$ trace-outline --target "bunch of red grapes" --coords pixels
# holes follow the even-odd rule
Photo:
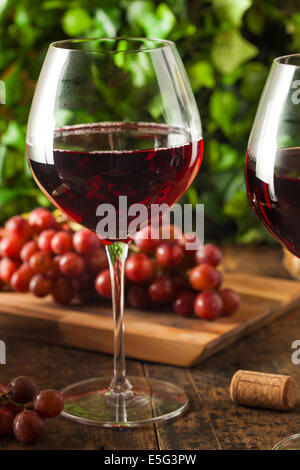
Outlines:
[[[98,297],[111,298],[111,281],[105,249],[95,233],[88,230],[73,231],[70,225],[65,221],[59,223],[51,212],[43,208],[38,208],[31,212],[27,218],[15,216],[8,220],[0,235],[0,281],[4,289],[8,287],[17,292],[31,292],[38,297],[44,297],[51,294],[55,302],[65,305],[69,304],[75,299],[84,302]],[[222,275],[217,269],[223,255],[217,246],[209,244],[203,246],[194,239],[196,249],[188,249],[190,240],[188,234],[181,234],[176,226],[162,226],[160,233],[155,234],[152,227],[150,238],[148,227],[138,233],[129,247],[130,253],[125,265],[126,302],[131,307],[141,309],[154,308],[158,305],[173,305],[173,310],[179,315],[213,320],[223,314],[231,315],[240,305],[240,296],[231,289],[221,289]]]
[[[149,233],[149,228],[144,229],[137,234],[134,240],[135,246],[141,251],[131,254],[128,258],[125,265],[125,275],[128,286],[126,298],[129,306],[136,308],[145,308],[154,307],[158,304],[164,305],[172,303],[173,309],[177,314],[187,317],[196,317],[212,321],[222,315],[229,315],[238,309],[240,302],[240,296],[231,289],[221,289],[222,273],[215,268],[221,263],[222,253],[216,245],[208,244],[203,246],[195,236],[190,234],[182,234],[176,226],[162,226],[160,233],[153,236],[153,227],[151,231],[152,238],[148,237]],[[105,295],[109,289],[103,290],[101,286],[109,283],[108,273],[104,271],[96,278],[96,286],[99,292]],[[196,247],[194,250],[189,248],[191,240]],[[165,239],[164,231],[168,234],[169,238]]]
[[[94,286],[94,281],[97,274],[108,266],[105,250],[95,233],[85,230],[74,232],[68,223],[64,222],[59,223],[51,212],[43,208],[37,208],[31,212],[27,218],[20,216],[15,216],[8,220],[2,231],[2,236],[0,242],[0,280],[4,289],[9,285],[12,290],[21,293],[31,292],[38,297],[44,297],[51,294],[55,302],[64,305],[71,303],[76,298],[83,302],[95,297],[96,293]]]
[[[37,394],[37,387],[35,383],[30,377],[20,376],[11,380],[8,385],[0,384],[0,436],[8,436],[13,434],[19,442],[26,444],[34,444],[40,436],[43,430],[46,420],[58,416],[64,408],[64,398],[61,393],[53,389],[49,389],[41,391]]]

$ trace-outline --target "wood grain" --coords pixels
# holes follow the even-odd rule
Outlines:
[[[59,417],[48,421],[41,439],[33,446],[23,446],[13,438],[0,439],[0,449],[60,450],[69,449],[106,449],[110,450],[153,449],[171,450],[192,449],[202,449],[269,450],[281,439],[299,431],[300,414],[299,395],[297,404],[291,411],[284,412],[234,406],[229,397],[229,386],[232,375],[239,369],[245,369],[292,375],[298,384],[300,383],[300,367],[291,362],[291,344],[296,339],[300,339],[300,308],[296,307],[284,316],[264,326],[257,331],[227,347],[217,354],[206,359],[191,369],[178,368],[173,366],[147,363],[128,359],[127,364],[128,373],[132,375],[148,375],[180,384],[186,389],[190,399],[190,407],[185,415],[176,420],[145,428],[121,431],[83,426]],[[7,382],[14,376],[24,374],[35,378],[40,388],[60,388],[77,381],[96,376],[111,374],[113,364],[111,356],[79,349],[48,344],[43,340],[39,342],[8,336],[0,328],[0,338],[7,342],[7,365],[0,365],[0,382]],[[282,277],[288,276],[281,264],[281,249],[272,247],[253,247],[247,248],[225,247],[225,265],[231,270],[267,276]]]
[[[293,308],[300,301],[300,290],[298,282],[252,275],[244,273],[224,273],[224,286],[233,288],[242,294],[242,303],[240,309],[231,317],[222,317],[213,322],[181,317],[171,312],[149,312],[126,309],[125,338],[127,356],[137,359],[188,367],[214,354],[240,338]],[[56,305],[49,299],[38,299],[26,294],[0,293],[0,327],[2,332],[13,336],[46,341],[51,343],[77,347],[88,350],[112,353],[113,339],[113,323],[110,304],[104,303],[97,305],[64,307]]]

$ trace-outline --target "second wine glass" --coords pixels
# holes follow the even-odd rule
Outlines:
[[[260,220],[274,238],[292,253],[300,258],[300,225],[299,221],[300,201],[299,191],[300,185],[300,115],[299,111],[300,97],[300,54],[275,58],[262,95],[253,125],[249,141],[246,159],[246,182],[249,200],[253,209]],[[300,435],[298,434],[283,441],[275,446],[275,449],[285,449],[300,448]]]

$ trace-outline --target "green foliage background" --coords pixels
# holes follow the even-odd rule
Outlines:
[[[207,237],[233,240],[242,243],[265,240],[269,237],[251,212],[245,191],[244,174],[244,160],[248,137],[260,94],[273,58],[298,51],[300,47],[300,15],[297,11],[298,1],[284,0],[166,0],[162,1],[144,0],[0,0],[0,78],[6,84],[6,105],[0,104],[0,222],[17,213],[27,211],[37,205],[49,205],[47,200],[35,185],[25,160],[25,135],[27,118],[35,84],[49,43],[55,40],[71,37],[86,37],[128,35],[167,38],[175,41],[188,72],[202,118],[205,138],[204,164],[193,186],[184,197],[193,203],[205,203]]]

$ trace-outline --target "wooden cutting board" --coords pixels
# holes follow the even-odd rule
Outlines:
[[[181,317],[171,312],[155,312],[126,309],[125,317],[126,343],[126,355],[131,358],[188,367],[211,355],[277,317],[287,312],[300,303],[300,282],[294,281],[255,276],[242,273],[225,273],[223,286],[235,289],[242,295],[242,303],[240,309],[231,317],[222,317],[212,322]],[[56,305],[49,299],[38,299],[28,294],[0,293],[0,338],[5,335],[30,339],[108,353],[112,354],[113,340],[113,322],[110,304],[74,305],[67,307]]]

